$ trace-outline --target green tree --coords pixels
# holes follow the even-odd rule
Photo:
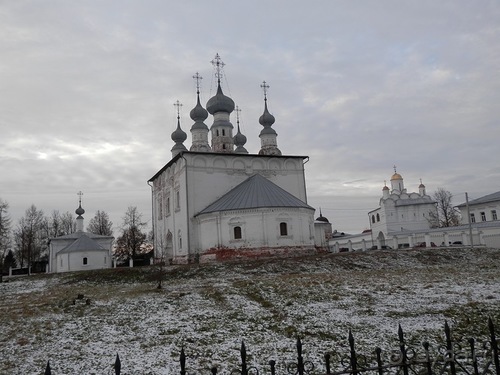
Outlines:
[[[89,222],[87,229],[88,232],[100,235],[113,236],[113,232],[112,227],[113,223],[110,221],[109,216],[105,211],[98,210],[93,218]]]
[[[429,215],[429,221],[432,227],[438,228],[446,227],[450,227],[460,225],[460,212],[453,206],[452,201],[452,194],[448,191],[443,188],[438,188],[432,196],[436,203],[436,212],[431,212]]]
[[[133,206],[129,206],[123,218],[123,222],[121,230],[121,234],[116,241],[115,252],[116,256],[123,259],[133,259],[142,252],[143,248],[147,241],[147,234],[142,231],[146,227],[146,223],[142,221],[142,214],[138,212],[137,207]]]

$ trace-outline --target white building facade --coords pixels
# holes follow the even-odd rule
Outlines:
[[[236,134],[232,135],[234,128],[229,116],[235,108],[233,100],[223,94],[220,81],[222,65],[218,56],[213,61],[218,79],[217,93],[207,101],[206,109],[201,106],[198,87],[196,105],[189,115],[194,122],[191,127],[192,143],[189,151],[183,144],[187,137],[180,124],[180,116],[178,115],[177,129],[171,135],[175,144],[172,149],[172,159],[148,181],[152,189],[152,213],[155,255],[174,263],[220,259],[235,256],[254,256],[279,253],[296,253],[318,249],[315,245],[314,209],[307,204],[304,163],[309,159],[305,156],[282,155],[277,145],[277,134],[272,127],[276,119],[268,112],[267,99],[268,86],[264,81],[264,112],[258,122],[264,127],[260,133],[261,149],[257,154],[251,154],[245,149],[246,137],[241,133],[238,119]],[[210,114],[214,117],[210,129],[204,122]]]
[[[77,224],[77,231],[74,233],[50,239],[49,250],[49,258],[48,273],[54,273],[89,270],[112,268],[112,248],[114,237],[110,236],[103,236],[83,231],[83,213],[85,212],[81,206],[75,211],[78,216],[76,220]]]

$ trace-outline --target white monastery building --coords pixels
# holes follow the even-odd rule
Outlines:
[[[331,226],[321,214],[316,222],[314,216],[315,209],[307,204],[304,164],[309,159],[305,156],[283,155],[277,144],[277,132],[272,128],[276,118],[268,111],[267,98],[268,84],[261,85],[264,91],[264,109],[258,123],[263,127],[260,133],[261,147],[257,154],[251,154],[244,148],[247,138],[241,133],[238,119],[236,135],[230,117],[235,108],[234,101],[223,93],[221,81],[223,63],[217,54],[212,63],[216,71],[217,83],[217,92],[206,104],[206,109],[200,104],[199,78],[198,72],[194,77],[197,81],[197,103],[189,114],[193,122],[191,128],[192,144],[189,151],[183,143],[188,137],[181,127],[178,109],[177,126],[171,137],[175,144],[172,149],[172,159],[148,181],[152,189],[153,223],[155,256],[176,263],[213,260],[237,256],[255,256],[280,253],[288,254],[327,248],[327,237],[331,234]],[[212,115],[210,129],[204,122]]]
[[[431,213],[437,214],[436,202],[430,196],[426,194],[426,188],[421,182],[418,188],[418,192],[408,192],[404,185],[404,181],[402,176],[395,170],[390,180],[391,188],[385,185],[382,190],[382,196],[380,199],[378,208],[369,212],[370,227],[374,237],[377,239],[381,246],[385,245],[385,239],[389,237],[395,232],[422,230],[430,229],[430,223],[429,221]]]
[[[78,215],[76,219],[76,232],[66,235],[50,239],[48,273],[54,273],[111,268],[112,264],[112,248],[114,237],[110,236],[103,236],[83,231],[84,223],[83,215],[85,212],[81,205],[81,199],[79,206],[75,212]]]

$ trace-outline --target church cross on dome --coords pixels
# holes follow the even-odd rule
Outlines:
[[[200,92],[200,82],[203,78],[197,71],[195,75],[193,75],[193,79],[197,80],[196,81],[197,93],[198,95]]]
[[[211,62],[212,64],[216,70],[215,76],[217,77],[218,83],[220,86],[220,82],[222,77],[222,69],[225,65],[225,64],[221,59],[218,53],[217,52],[215,57]]]
[[[81,204],[83,193],[84,192],[80,191],[76,194],[79,196],[79,204],[81,207]]]
[[[239,115],[241,111],[242,110],[238,107],[240,106],[236,106],[234,111],[236,112],[237,122],[238,127],[239,125]]]
[[[397,169],[395,164],[393,167],[394,169],[394,173],[397,173]]]
[[[182,105],[179,101],[178,99],[173,105],[177,108],[177,119],[180,119],[180,109],[182,106]]]
[[[267,81],[263,81],[263,83],[259,86],[263,89],[264,95],[264,100],[267,101],[267,92],[270,87],[266,82]]]

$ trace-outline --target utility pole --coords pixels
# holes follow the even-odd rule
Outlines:
[[[472,230],[471,220],[469,204],[468,198],[468,194],[469,193],[465,192],[466,204],[468,219],[469,231],[470,241],[470,245],[472,249],[474,247],[473,243]]]

